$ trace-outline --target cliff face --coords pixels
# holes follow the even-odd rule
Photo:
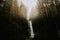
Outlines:
[[[31,10],[30,18],[32,18],[33,19],[36,15],[37,18],[41,17],[42,19],[42,17],[51,15],[52,17],[56,15],[57,13],[55,5],[54,1],[55,2],[54,0],[38,0],[36,4],[36,7],[33,7]],[[9,0],[8,1],[6,0],[5,5],[8,12],[8,7],[10,11],[9,10],[10,14],[12,14],[14,16],[19,17],[25,19],[26,19],[27,15],[27,10],[28,12],[27,8],[23,2],[22,1],[20,7],[18,7],[18,3],[16,2],[19,0],[11,0],[13,1]],[[49,12],[53,12],[54,13],[49,13]],[[31,5],[31,4],[30,3],[30,5]]]
[[[38,9],[36,8],[37,7],[37,3],[35,3],[31,1],[31,2],[27,1],[27,3],[23,1],[21,1],[21,4],[19,8],[19,3],[17,3],[18,0],[17,1],[14,1],[12,2],[12,5],[10,9],[11,14],[15,15],[15,16],[18,15],[18,17],[24,18],[23,19],[26,19],[27,18],[27,15],[29,13],[28,11],[30,11],[30,18],[34,18],[36,15],[38,15]],[[31,15],[33,15],[32,17]],[[35,7],[36,4],[36,7]],[[29,2],[29,3],[28,2]],[[31,2],[32,2],[32,3]],[[34,5],[34,6],[33,5]]]
[[[15,17],[15,16],[18,17],[22,18],[26,18],[26,14],[27,12],[26,8],[22,2],[20,6],[19,7],[17,1],[13,1],[12,5],[10,9],[11,14]]]

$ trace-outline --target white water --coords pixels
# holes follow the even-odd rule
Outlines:
[[[29,26],[31,31],[30,32],[30,38],[34,38],[34,34],[32,25],[32,21],[27,21],[29,22]]]
[[[31,15],[29,14],[33,14],[31,12],[32,8],[36,8],[37,2],[37,0],[19,0],[17,1],[19,8],[22,3],[23,3],[27,10],[27,15],[26,13],[27,17],[28,18],[26,18],[28,22],[30,29],[30,38],[34,38],[34,34],[32,24],[32,20],[31,22],[30,17]],[[34,14],[34,16],[35,16],[35,15]],[[32,17],[33,17],[33,16],[32,15]]]
[[[29,20],[32,8],[35,8],[36,6],[36,4],[37,0],[22,0],[23,4],[26,6],[27,10],[27,20]]]
[[[37,15],[36,11],[35,13],[31,13],[32,9],[36,9],[37,4],[37,0],[19,0],[17,1],[18,7],[20,7],[22,3],[23,3],[27,10],[26,16],[27,14],[27,20],[29,20],[31,16],[31,18],[32,18],[36,16]],[[35,14],[36,14],[36,15],[35,16]],[[33,15],[33,16],[32,17],[32,15]]]

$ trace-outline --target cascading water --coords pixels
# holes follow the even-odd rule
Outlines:
[[[35,15],[32,14],[31,11],[32,13],[32,8],[36,8],[36,6],[37,0],[18,0],[18,6],[22,5],[20,4],[23,3],[27,10],[27,14],[26,12],[27,17],[26,18],[28,22],[28,25],[30,29],[30,34],[29,38],[31,38],[26,40],[30,40],[34,38],[34,34],[33,30],[32,21],[30,20],[30,16],[33,15],[31,18],[35,16]]]
[[[34,3],[32,0],[28,1],[27,0],[24,1],[24,0],[23,1],[24,4],[24,3],[27,9],[27,21],[28,21],[28,24],[30,29],[30,35],[28,40],[31,40],[32,38],[34,38],[34,32],[33,32],[32,21],[30,19],[31,10],[32,10],[33,4],[31,4],[31,2]],[[30,5],[29,5],[30,4]]]

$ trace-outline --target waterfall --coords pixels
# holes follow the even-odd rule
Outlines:
[[[32,21],[28,21],[28,22],[30,29],[30,38],[34,38],[34,34],[33,30]]]
[[[21,4],[21,3],[23,3],[27,10],[26,17],[27,15],[26,20],[28,21],[28,25],[30,29],[30,36],[29,36],[32,40],[34,37],[33,27],[32,24],[32,20],[30,20],[30,16],[33,15],[31,18],[36,16],[35,15],[34,13],[30,13],[32,12],[32,8],[34,8],[35,9],[37,4],[37,0],[18,0],[19,7]],[[19,3],[20,3],[20,4],[19,4]]]

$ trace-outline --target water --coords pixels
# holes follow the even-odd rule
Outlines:
[[[27,14],[26,12],[27,17],[26,20],[27,18],[29,29],[30,27],[30,35],[28,39],[25,40],[32,40],[34,38],[34,34],[33,30],[32,21],[30,19],[31,14],[30,16],[32,8],[36,8],[36,6],[37,0],[18,0],[18,6],[21,7],[19,6],[23,3],[27,10]]]
[[[32,21],[28,21],[30,29],[30,38],[34,38],[34,34],[33,30]]]

